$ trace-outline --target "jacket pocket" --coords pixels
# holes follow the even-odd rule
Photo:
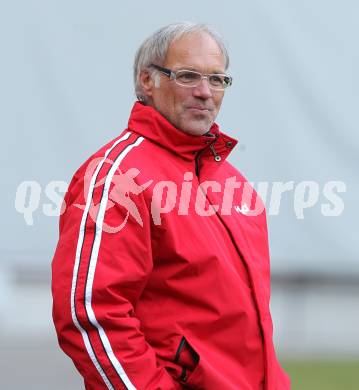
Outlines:
[[[188,378],[192,375],[198,365],[200,358],[198,354],[188,342],[186,338],[182,336],[175,355],[174,362],[179,365],[182,369],[181,373],[178,379],[183,382],[187,382]]]

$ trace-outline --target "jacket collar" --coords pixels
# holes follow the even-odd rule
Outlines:
[[[133,106],[128,123],[128,129],[146,138],[179,155],[188,160],[193,160],[197,154],[202,151],[203,155],[217,153],[222,159],[226,158],[238,141],[221,132],[215,122],[210,129],[205,135],[195,136],[188,134],[176,128],[165,118],[151,106],[147,106],[137,100]],[[210,144],[214,145],[210,149]]]

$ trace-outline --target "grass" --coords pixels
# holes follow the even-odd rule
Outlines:
[[[359,361],[288,361],[288,360],[281,363],[286,372],[291,376],[292,386],[291,390],[359,390]]]

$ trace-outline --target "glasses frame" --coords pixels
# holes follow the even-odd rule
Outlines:
[[[198,86],[202,81],[204,79],[206,79],[208,83],[209,88],[216,91],[222,91],[226,90],[229,86],[231,86],[233,81],[232,77],[225,74],[218,73],[206,74],[202,74],[201,72],[185,69],[180,69],[176,71],[154,64],[149,65],[164,74],[170,78],[170,80],[174,80],[176,83],[178,85],[189,88],[194,88]],[[196,85],[188,85],[178,82],[177,77],[177,73],[184,71],[185,71],[198,74],[202,77],[201,78]],[[223,76],[228,79],[228,84],[223,84],[223,87],[215,87],[210,83],[209,78],[211,76]]]

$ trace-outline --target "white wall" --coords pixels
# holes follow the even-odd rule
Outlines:
[[[358,3],[354,1],[303,1],[265,0],[208,2],[184,0],[170,8],[165,0],[150,3],[107,1],[103,4],[93,1],[16,0],[2,5],[0,15],[0,45],[2,49],[0,67],[0,95],[2,140],[1,169],[4,190],[0,194],[1,213],[3,218],[0,246],[0,261],[41,262],[49,264],[57,238],[57,218],[44,215],[42,208],[45,203],[52,204],[45,192],[47,184],[55,180],[68,183],[74,171],[89,155],[118,134],[126,126],[129,112],[134,100],[132,88],[132,64],[135,50],[148,34],[168,22],[189,19],[207,22],[216,27],[228,41],[231,57],[230,71],[234,78],[234,85],[227,93],[218,121],[222,129],[240,140],[240,144],[230,159],[252,182],[267,181],[272,191],[274,182],[293,182],[293,189],[283,195],[278,215],[269,215],[273,269],[322,268],[354,270],[359,273],[358,224],[359,207],[356,200],[359,193],[358,169],[359,163],[358,108]],[[37,181],[41,190],[38,207],[33,214],[33,226],[28,226],[22,214],[15,210],[15,192],[23,181]],[[322,216],[321,205],[329,202],[323,194],[325,183],[338,180],[346,185],[346,192],[338,194],[344,205],[344,211],[337,217]],[[312,207],[304,210],[304,219],[298,219],[294,209],[300,205],[294,195],[299,195],[304,180],[317,183],[318,199]],[[33,190],[33,202],[37,196]]]

